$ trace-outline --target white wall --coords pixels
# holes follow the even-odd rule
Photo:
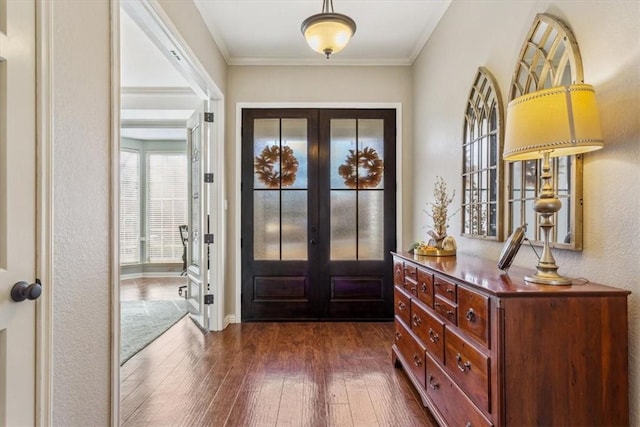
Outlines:
[[[118,420],[111,420],[111,373],[110,368],[111,304],[116,303],[118,296],[111,297],[112,277],[110,216],[111,170],[111,51],[110,0],[81,1],[57,0],[52,2],[52,86],[53,108],[52,114],[54,189],[53,271],[52,296],[53,347],[52,422],[53,426],[106,426]],[[203,65],[222,92],[226,86],[226,65],[192,2],[161,1],[165,12],[190,45],[190,49],[198,54]]]
[[[53,151],[54,189],[53,284],[53,391],[52,396],[53,426],[89,426],[108,425],[110,408],[110,273],[110,156],[110,7],[107,1],[80,2],[74,1],[51,1],[53,12]]]
[[[452,4],[413,66],[414,112],[414,156],[412,160],[415,172],[414,200],[413,239],[425,239],[425,227],[431,223],[422,210],[431,196],[436,175],[443,176],[452,188],[456,188],[456,203],[460,202],[462,154],[461,149],[463,112],[472,81],[478,66],[486,66],[496,77],[506,104],[511,79],[522,44],[537,13],[549,13],[561,19],[573,29],[582,55],[585,82],[595,86],[605,139],[605,149],[584,156],[584,248],[583,252],[555,251],[561,273],[634,291],[629,300],[629,321],[631,425],[640,425],[640,267],[639,221],[640,199],[637,189],[640,173],[640,1],[521,1],[515,2],[459,1]],[[450,233],[457,237],[459,250],[496,261],[502,244],[458,237],[460,233],[460,213],[450,221]],[[529,248],[522,248],[514,263],[534,268],[536,260]]]
[[[236,120],[236,104],[241,103],[303,103],[312,105],[322,103],[345,104],[354,103],[400,103],[402,107],[402,123],[397,127],[402,129],[403,153],[403,164],[410,164],[412,131],[411,124],[412,111],[411,72],[409,67],[342,67],[320,66],[316,67],[298,66],[231,66],[228,73],[228,94],[226,100],[227,158],[227,191],[229,202],[227,237],[227,271],[225,307],[225,313],[236,316],[236,321],[240,320],[235,311],[236,283],[240,282],[236,275],[236,251],[240,236],[235,232],[241,213],[236,211],[236,203],[240,195],[236,190],[238,184],[236,178],[239,173],[236,167],[238,163],[236,145],[240,124]],[[404,194],[410,194],[411,180],[410,167],[401,169]],[[407,224],[412,223],[411,212],[407,207],[403,220]]]

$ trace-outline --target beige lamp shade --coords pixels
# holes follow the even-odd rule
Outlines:
[[[549,151],[551,157],[571,155],[601,149],[604,145],[594,91],[592,85],[582,84],[574,84],[534,92],[514,99],[508,104],[503,155],[504,160],[517,161],[542,157],[542,151]]]
[[[356,30],[356,25],[354,21],[346,15],[335,13],[320,13],[312,16],[306,19],[302,24],[301,30],[308,44],[313,50],[324,54],[328,57],[332,54],[343,50],[350,40]]]

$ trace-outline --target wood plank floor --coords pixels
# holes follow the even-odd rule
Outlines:
[[[187,316],[121,367],[121,426],[365,426],[437,426],[436,422],[422,405],[402,370],[392,367],[390,348],[394,334],[393,323],[247,323],[230,325],[224,331],[203,334]]]
[[[127,426],[434,426],[436,422],[420,404],[418,398],[401,370],[392,367],[389,348],[394,334],[392,323],[254,323],[231,325],[223,332],[203,334],[190,319],[185,318],[126,363],[121,370],[121,424]],[[121,280],[121,300],[176,299],[178,287],[185,278],[145,278]]]

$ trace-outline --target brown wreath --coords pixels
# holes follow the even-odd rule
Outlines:
[[[368,147],[364,147],[361,151],[349,150],[345,163],[339,166],[338,172],[343,179],[348,188],[374,188],[378,186],[382,179],[384,170],[384,162],[380,158],[375,149]],[[363,176],[358,174],[360,168],[366,170],[367,174]]]
[[[260,155],[256,156],[254,164],[255,172],[259,180],[265,184],[269,188],[276,188],[290,186],[295,182],[298,169],[299,163],[292,149],[287,146],[283,146],[281,150],[279,145],[275,144],[270,146],[265,147]],[[279,163],[279,168],[274,167]]]

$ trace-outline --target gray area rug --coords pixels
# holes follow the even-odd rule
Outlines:
[[[121,301],[121,365],[154,340],[187,314],[187,300],[157,300]]]

